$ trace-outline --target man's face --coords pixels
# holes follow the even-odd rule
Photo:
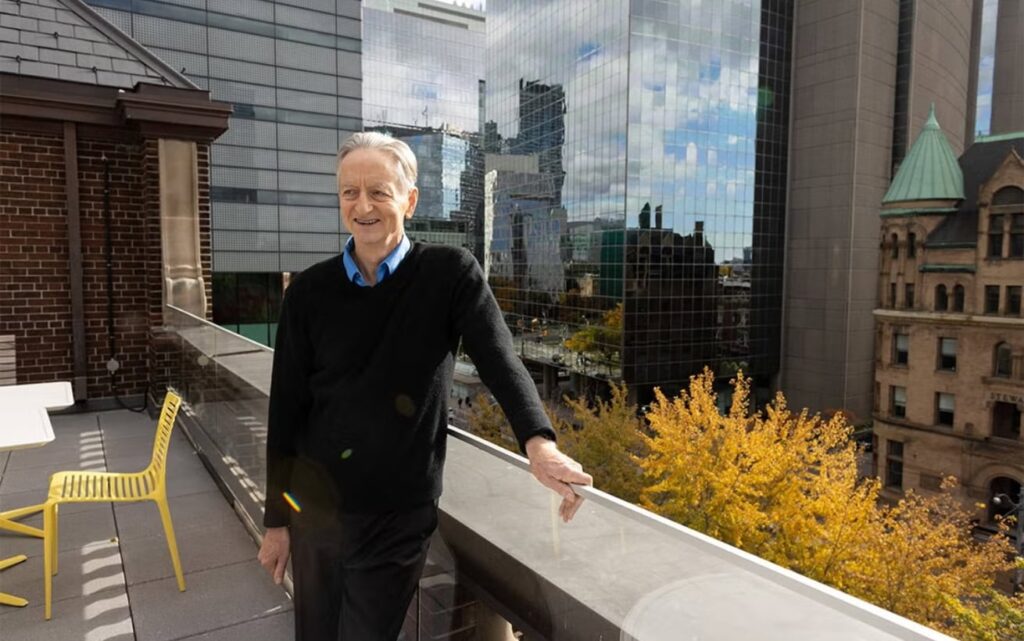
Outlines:
[[[419,192],[415,187],[407,189],[401,175],[398,163],[386,152],[375,149],[358,149],[351,152],[342,160],[339,170],[339,196],[343,226],[354,236],[357,248],[377,246],[390,249],[398,245],[404,232],[404,220],[413,216]]]

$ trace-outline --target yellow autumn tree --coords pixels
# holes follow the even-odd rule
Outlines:
[[[622,340],[624,309],[623,304],[621,302],[603,314],[601,323],[584,326],[563,342],[567,349],[580,353],[593,353],[598,352],[607,356],[620,348]]]
[[[559,434],[559,447],[576,460],[594,477],[594,486],[628,501],[635,502],[639,500],[644,480],[642,470],[637,461],[643,457],[645,453],[636,406],[628,401],[628,387],[623,384],[611,384],[611,399],[605,400],[598,399],[589,404],[586,399],[566,400],[566,405],[572,410],[573,420],[567,421],[548,412]]]
[[[510,426],[500,406],[486,395],[481,393],[475,397],[468,420],[469,431],[478,436],[510,451],[519,452]]]
[[[993,588],[997,573],[1008,570],[1011,548],[1003,535],[981,544],[973,540],[969,517],[949,492],[927,497],[911,494],[894,507],[880,507],[878,480],[858,480],[856,468],[856,447],[842,412],[828,420],[789,410],[781,393],[762,413],[749,411],[749,381],[738,375],[729,412],[719,412],[711,371],[691,378],[689,389],[671,400],[658,390],[648,418],[652,434],[641,436],[648,453],[635,459],[649,480],[640,497],[643,506],[730,544],[967,641],[1020,641],[1022,600],[1001,595]]]

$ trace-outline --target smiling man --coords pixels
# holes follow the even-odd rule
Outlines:
[[[265,533],[258,559],[279,583],[292,557],[297,641],[395,641],[424,564],[430,539],[437,524],[437,501],[441,494],[449,396],[455,355],[460,341],[506,414],[538,480],[561,495],[560,516],[569,522],[582,502],[569,485],[593,482],[577,463],[560,452],[533,381],[514,351],[510,333],[476,260],[465,250],[408,241],[403,222],[414,214],[418,198],[416,158],[406,144],[381,133],[354,133],[339,150],[338,179],[342,223],[352,236],[341,255],[311,267],[294,279],[283,300],[275,348],[269,415]]]

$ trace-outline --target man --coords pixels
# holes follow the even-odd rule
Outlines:
[[[532,379],[514,353],[510,334],[476,260],[465,250],[409,242],[404,233],[404,221],[413,215],[418,200],[416,159],[406,144],[380,133],[356,133],[339,150],[338,176],[342,223],[352,236],[342,255],[312,266],[293,280],[284,297],[276,341],[270,401],[267,453],[266,534],[258,557],[279,583],[292,556],[297,641],[395,641],[424,564],[430,538],[436,526],[445,450],[446,422],[454,358],[460,339],[481,376],[503,408],[537,479],[563,497],[559,515],[568,522],[582,504],[569,483],[590,484],[592,480],[577,463],[559,451]]]

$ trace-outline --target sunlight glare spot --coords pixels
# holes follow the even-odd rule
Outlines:
[[[131,635],[133,636],[134,629],[130,617],[126,617],[120,621],[94,628],[86,632],[85,641],[105,641]]]
[[[113,575],[91,579],[85,582],[82,587],[82,596],[89,596],[107,588],[114,587],[120,587],[125,585],[125,579],[123,573],[119,572]]]
[[[128,605],[127,594],[122,593],[106,599],[101,599],[91,603],[86,604],[84,608],[84,619],[88,621],[96,618],[107,612],[122,608],[127,609]]]
[[[83,574],[89,574],[103,568],[113,566],[119,566],[121,563],[121,558],[119,554],[115,552],[115,553],[105,557],[86,560],[82,565]]]

